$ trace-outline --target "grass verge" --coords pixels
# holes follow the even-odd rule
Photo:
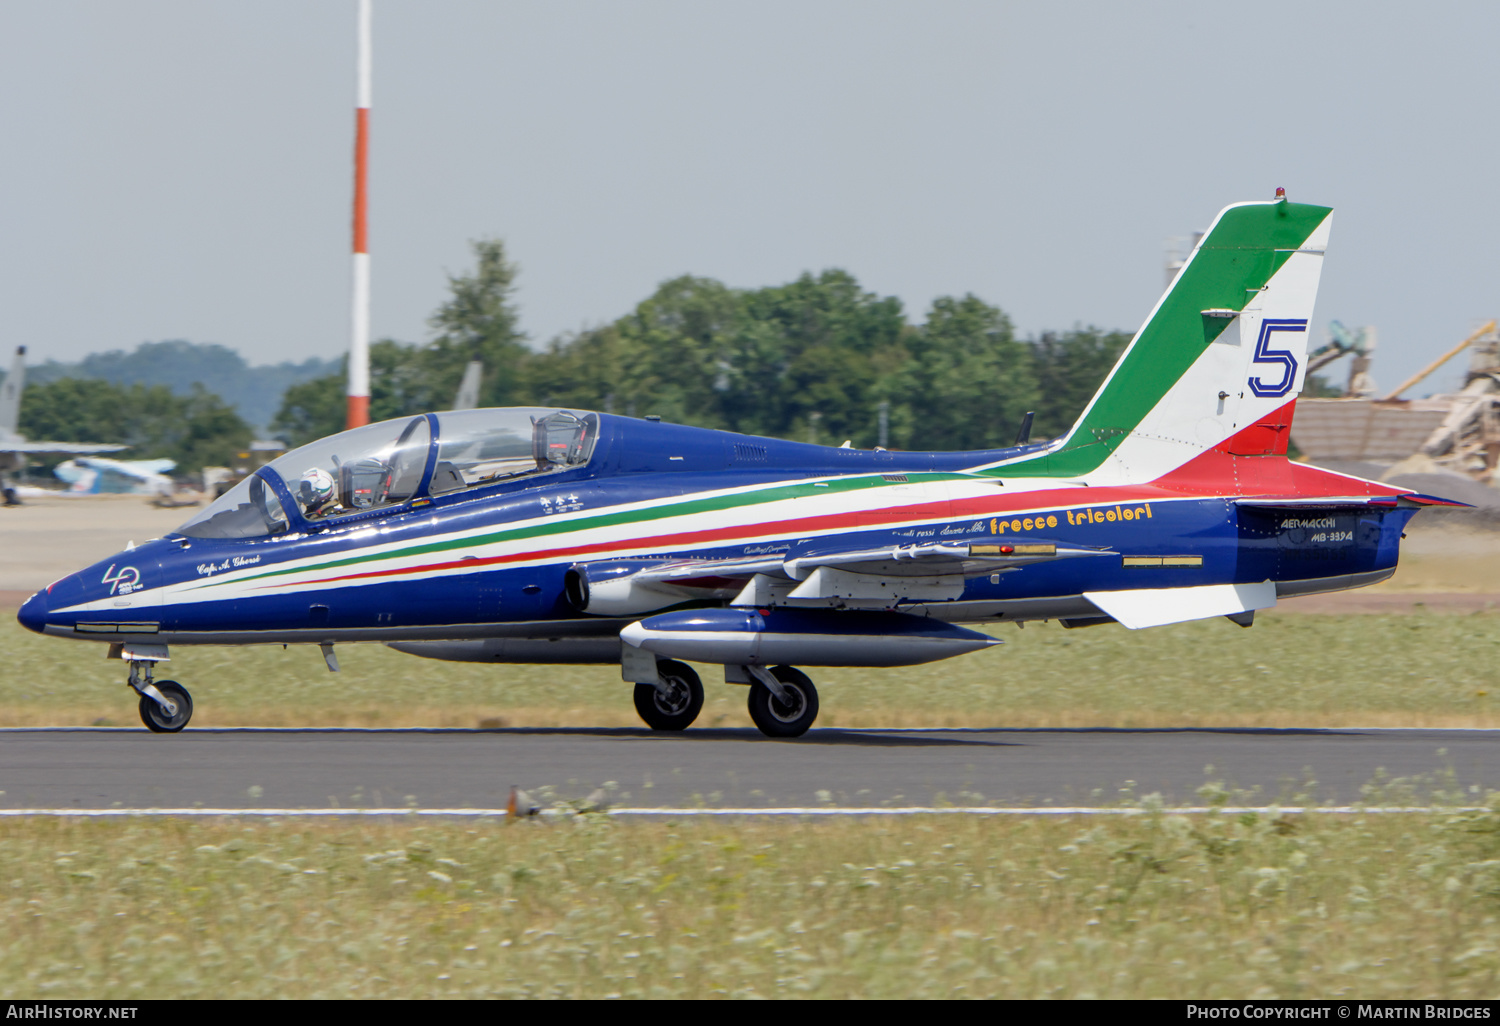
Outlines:
[[[1069,631],[1054,624],[995,628],[1008,643],[1002,649],[925,666],[886,670],[814,669],[822,697],[821,726],[1500,726],[1496,666],[1500,664],[1500,614],[1426,615],[1264,616],[1248,631],[1218,619],[1132,633],[1114,625]],[[347,645],[338,649],[343,672],[330,675],[315,647],[177,648],[162,671],[193,691],[196,726],[639,726],[629,690],[613,667],[494,666],[421,660],[375,645]],[[135,697],[123,684],[125,666],[104,659],[104,645],[35,636],[7,617],[0,619],[0,649],[9,671],[0,681],[0,726],[138,724]],[[718,667],[700,667],[708,694],[699,726],[750,726],[743,688],[723,685]]]
[[[16,998],[626,996],[1389,998],[1494,998],[1500,964],[1500,811],[1380,816],[1161,815],[1088,819],[944,817],[827,821],[626,822],[584,816],[557,822],[358,821],[0,820],[0,893],[10,925],[0,949],[0,989]]]

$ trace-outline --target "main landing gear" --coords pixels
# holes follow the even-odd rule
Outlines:
[[[700,678],[693,669],[686,664],[675,660],[661,660],[656,663],[659,684],[637,683],[634,690],[634,702],[640,716],[652,729],[662,731],[679,731],[687,728],[695,719],[701,710],[704,700],[704,693]]]
[[[151,732],[168,733],[181,731],[192,717],[193,705],[189,692],[175,681],[152,681],[153,660],[131,660],[128,685],[140,694],[139,711],[143,723]]]
[[[754,680],[749,689],[748,710],[753,722],[762,733],[773,738],[798,738],[811,727],[819,712],[819,701],[815,687],[807,676],[795,668],[783,665],[772,668],[745,667]]]
[[[764,667],[747,666],[734,668],[742,672],[737,679],[749,683],[748,708],[752,720],[762,733],[771,738],[792,738],[801,736],[810,728],[818,715],[819,701],[816,689],[806,674],[790,666]],[[658,684],[636,683],[634,690],[634,702],[639,715],[652,729],[662,731],[682,731],[692,724],[703,707],[704,693],[699,675],[687,664],[674,660],[659,660],[656,664]]]

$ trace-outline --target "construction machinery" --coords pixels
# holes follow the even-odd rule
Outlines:
[[[1309,355],[1309,373],[1350,352],[1354,355],[1345,394],[1342,398],[1301,399],[1291,430],[1293,443],[1312,461],[1361,461],[1396,464],[1418,454],[1431,462],[1433,470],[1454,472],[1490,484],[1500,459],[1500,336],[1492,319],[1385,396],[1378,397],[1368,370],[1376,338],[1371,327],[1352,332],[1336,322],[1330,325],[1330,343]],[[1415,400],[1400,397],[1467,348],[1471,355],[1464,386],[1458,393]]]

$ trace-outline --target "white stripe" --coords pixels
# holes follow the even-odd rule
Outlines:
[[[1029,816],[1108,816],[1242,814],[1282,815],[1289,814],[1363,815],[1452,813],[1486,811],[1486,806],[1449,807],[1445,806],[1191,806],[1154,809],[1135,807],[766,807],[708,808],[638,807],[606,808],[597,813],[578,813],[566,808],[541,810],[539,816],[558,816],[599,814],[621,817],[758,817],[762,816],[875,817],[922,815]],[[302,818],[405,817],[507,818],[510,814],[505,808],[364,808],[360,809],[252,808],[193,808],[141,809],[78,809],[74,808],[0,809],[0,817],[154,818],[159,817],[295,817]]]
[[[359,0],[357,19],[358,54],[357,59],[357,106],[368,109],[371,105],[372,93],[372,19],[371,0]]]
[[[347,386],[347,395],[358,397],[368,397],[370,393],[369,362],[370,306],[370,258],[368,253],[356,252],[353,256],[351,347]]]

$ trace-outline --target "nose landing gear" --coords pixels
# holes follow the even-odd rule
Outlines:
[[[192,700],[188,691],[175,681],[152,681],[153,660],[131,660],[128,685],[140,694],[139,711],[143,723],[151,732],[166,733],[181,731],[190,720],[193,710]]]

